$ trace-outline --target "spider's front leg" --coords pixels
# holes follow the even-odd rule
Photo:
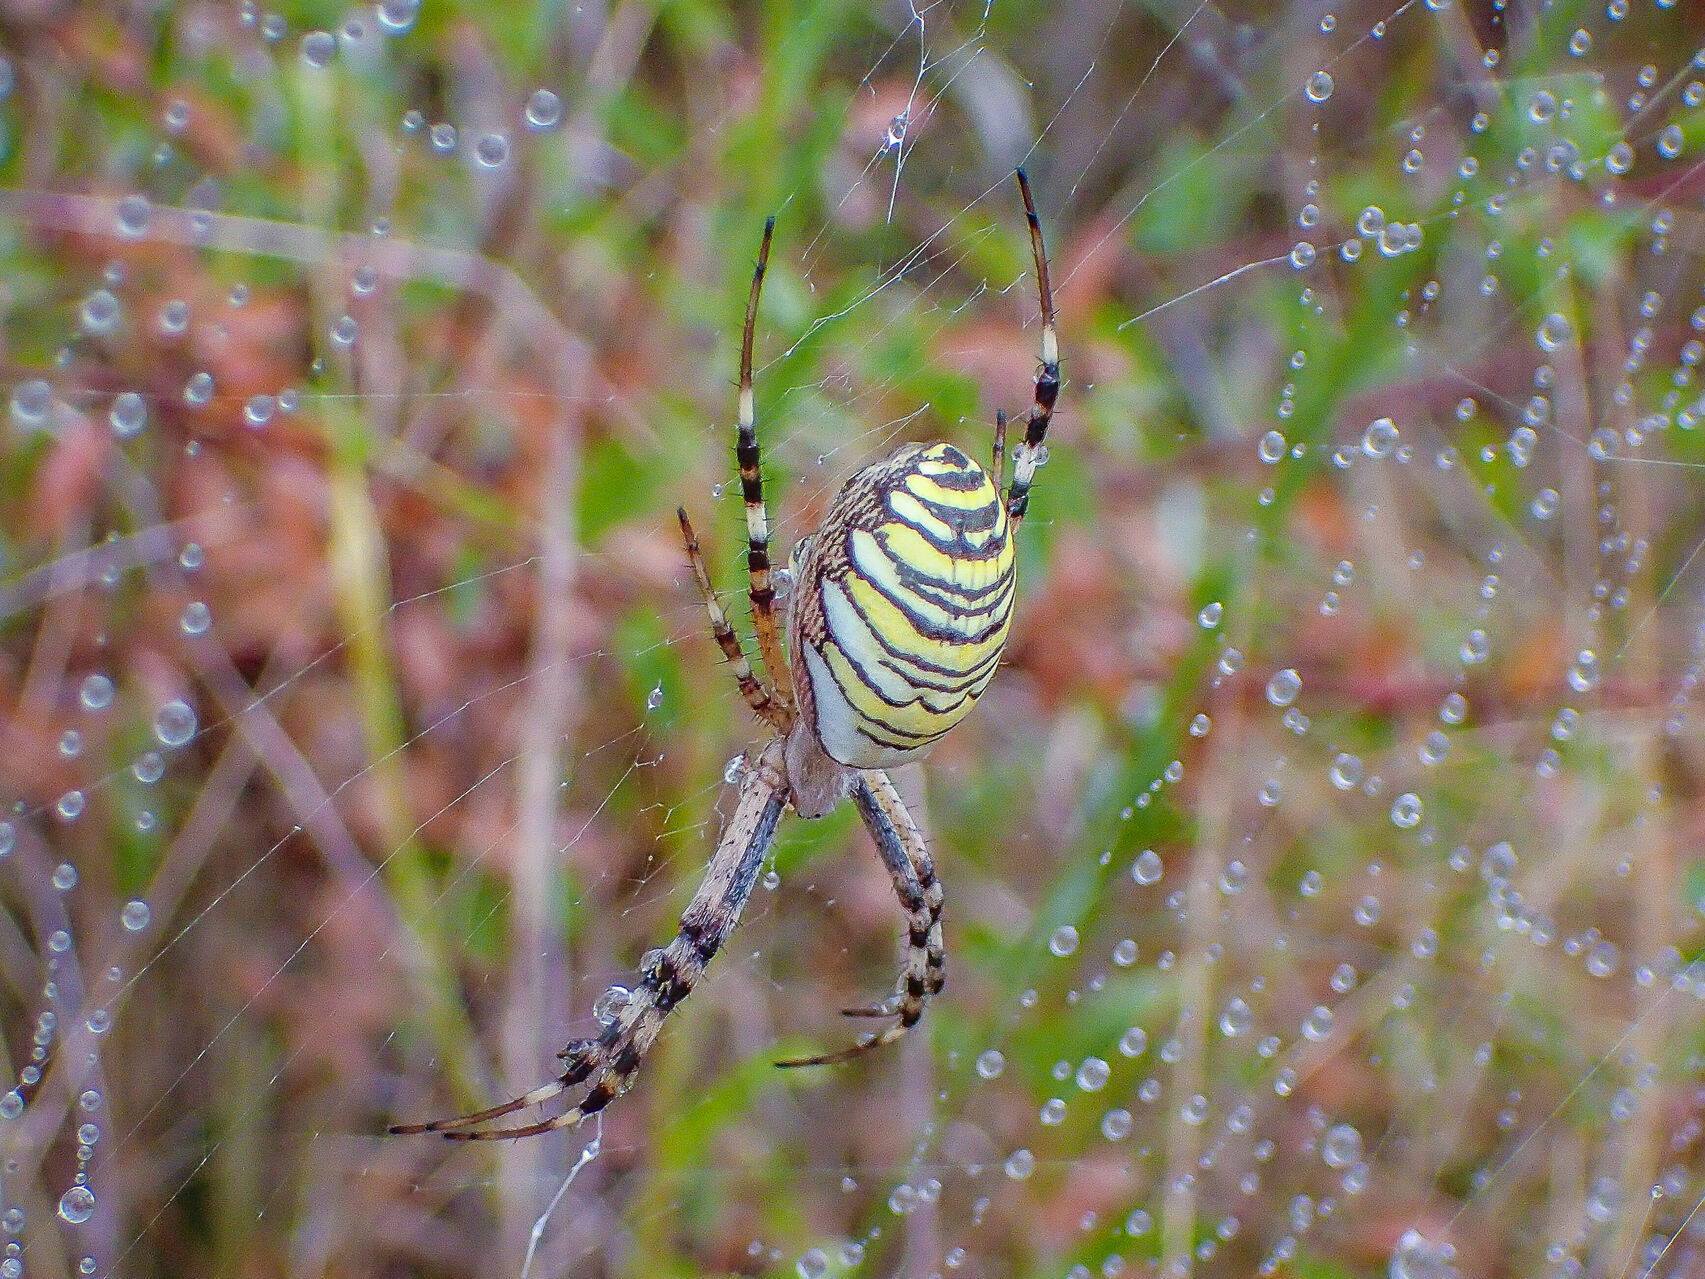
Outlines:
[[[920,1020],[928,999],[943,988],[945,980],[945,954],[941,921],[944,895],[922,835],[886,773],[874,770],[861,773],[850,794],[892,879],[908,924],[907,958],[897,982],[898,1004],[888,1001],[871,1007],[842,1010],[849,1016],[896,1017],[895,1023],[880,1032],[864,1035],[848,1049],[776,1063],[788,1067],[838,1063],[899,1039]]]
[[[705,878],[682,914],[676,938],[648,956],[635,989],[597,1037],[573,1041],[559,1053],[565,1067],[558,1079],[501,1105],[467,1115],[420,1124],[392,1126],[391,1133],[435,1132],[453,1141],[492,1140],[530,1136],[574,1126],[628,1090],[668,1014],[687,998],[739,921],[788,799],[779,738],[745,769],[734,811],[716,846]],[[509,1128],[477,1128],[479,1124],[549,1100],[585,1082],[589,1086],[579,1103],[558,1115],[533,1124]]]

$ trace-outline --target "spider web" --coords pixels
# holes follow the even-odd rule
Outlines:
[[[13,1090],[0,1096],[0,1273],[859,1274],[1693,1275],[1705,1254],[1698,681],[1705,639],[1697,366],[1705,352],[1705,29],[1683,5],[1070,4],[1048,18],[995,2],[774,15],[631,5],[568,20],[448,14],[407,2],[307,19],[213,5],[0,30],[7,428],[1,595],[8,751],[0,782],[0,1021]],[[900,784],[929,829],[948,893],[949,988],[901,1046],[848,1069],[778,1073],[771,1062],[851,1039],[832,1011],[888,989],[898,911],[851,816],[788,822],[739,932],[598,1126],[485,1149],[381,1136],[385,1123],[455,1113],[535,1086],[673,925],[726,812],[729,762],[758,735],[714,653],[671,529],[676,501],[694,513],[725,591],[741,586],[729,441],[739,312],[763,215],[779,215],[759,331],[758,423],[781,547],[811,528],[844,478],[904,438],[987,447],[994,409],[1028,404],[1038,329],[1014,164],[1035,181],[1054,268],[1067,386],[1026,526],[1011,660],[969,721]]]

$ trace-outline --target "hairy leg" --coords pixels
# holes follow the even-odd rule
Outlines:
[[[678,508],[678,517],[689,562],[709,617],[713,635],[731,667],[743,697],[752,710],[781,733],[785,733],[789,726],[788,717],[755,675],[737,636],[728,622],[725,613],[716,597],[696,535],[684,508]]]
[[[896,1017],[894,1024],[879,1032],[866,1035],[846,1050],[776,1063],[784,1068],[842,1062],[899,1039],[920,1020],[929,997],[943,989],[945,973],[945,956],[941,925],[943,894],[922,836],[885,772],[871,771],[863,773],[850,794],[892,879],[908,924],[907,958],[897,983],[898,1004],[843,1010],[851,1016]]]
[[[648,957],[634,992],[597,1037],[573,1041],[559,1054],[566,1066],[560,1078],[498,1106],[460,1117],[389,1128],[392,1134],[435,1132],[451,1140],[494,1140],[530,1136],[574,1126],[627,1090],[669,1012],[687,998],[738,923],[787,802],[779,743],[773,743],[747,769],[741,781],[735,810],[715,848],[706,876],[682,915],[676,938]],[[484,1129],[473,1126],[549,1100],[590,1079],[590,1086],[579,1103],[558,1115],[533,1124],[510,1128]]]

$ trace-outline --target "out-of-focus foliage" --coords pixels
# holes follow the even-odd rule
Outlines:
[[[1098,4],[449,6],[61,5],[0,0],[0,1068],[0,1275],[834,1275],[1691,1275],[1703,1267],[1701,747],[1695,693],[1705,641],[1699,364],[1705,340],[1705,30],[1686,4]],[[782,546],[810,529],[843,478],[903,440],[943,437],[983,452],[995,410],[1027,406],[1038,338],[1028,245],[1010,169],[1033,176],[1053,257],[1068,386],[1031,508],[1011,658],[971,719],[901,785],[927,818],[948,892],[950,986],[904,1045],[845,1069],[779,1073],[769,1063],[852,1035],[834,1014],[890,981],[898,910],[850,814],[788,823],[740,932],[596,1129],[487,1148],[382,1136],[385,1125],[477,1108],[545,1081],[601,994],[670,934],[719,827],[729,760],[759,736],[708,638],[674,528],[677,502],[694,513],[722,588],[744,585],[731,430],[739,319],[764,216],[779,220],[758,335],[760,429]]]

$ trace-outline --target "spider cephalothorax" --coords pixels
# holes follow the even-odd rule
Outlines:
[[[796,1066],[844,1060],[897,1039],[919,1021],[927,999],[943,987],[942,891],[923,837],[885,770],[919,758],[964,717],[994,675],[1007,635],[1015,587],[1015,534],[1022,521],[1060,385],[1053,305],[1041,230],[1023,170],[1017,174],[1029,224],[1041,307],[1042,351],[1025,438],[1012,449],[1013,479],[1004,495],[1006,420],[997,412],[992,475],[952,444],[908,445],[854,475],[839,491],[819,527],[794,549],[787,628],[794,666],[783,652],[755,425],[752,358],[756,316],[775,220],[767,222],[748,301],[743,334],[736,454],[746,510],[749,586],[755,637],[768,681],[758,679],[717,598],[685,510],[678,513],[688,557],[717,641],[749,706],[773,732],[743,760],[735,806],[673,940],[644,959],[637,986],[595,1037],[573,1041],[558,1054],[565,1064],[560,1078],[501,1105],[464,1116],[390,1129],[394,1133],[436,1132],[460,1140],[520,1137],[572,1126],[625,1092],[669,1011],[688,996],[738,922],[786,806],[816,818],[850,798],[872,837],[908,919],[907,957],[893,998],[847,1014],[892,1020],[844,1050],[778,1064]],[[589,1086],[579,1104],[541,1122],[512,1128],[478,1128],[479,1124],[548,1100],[583,1082]]]

